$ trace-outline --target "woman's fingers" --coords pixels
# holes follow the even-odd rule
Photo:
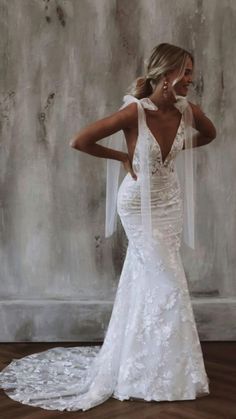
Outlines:
[[[123,163],[123,165],[126,171],[130,173],[134,180],[137,180],[137,176],[133,170],[132,166],[128,157]]]

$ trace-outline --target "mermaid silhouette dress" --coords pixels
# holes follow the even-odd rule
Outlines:
[[[116,294],[111,316],[106,332],[103,345],[65,348],[57,347],[13,361],[0,373],[0,385],[10,398],[25,404],[51,410],[70,411],[87,410],[100,404],[111,397],[120,400],[170,401],[183,400],[191,400],[209,394],[209,379],[206,373],[198,334],[194,317],[186,278],[179,252],[183,222],[183,203],[180,185],[174,163],[177,155],[183,148],[184,140],[183,117],[170,150],[164,161],[160,146],[148,127],[145,120],[141,122],[143,134],[138,136],[133,158],[133,168],[138,177],[135,181],[128,172],[119,188],[117,199],[117,210],[128,239],[128,247]],[[146,254],[141,230],[141,212],[139,172],[140,168],[140,145],[142,141],[148,141],[152,222],[154,243],[153,252]],[[144,109],[151,106],[150,98],[144,98],[138,101]]]

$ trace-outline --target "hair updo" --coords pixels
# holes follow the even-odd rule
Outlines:
[[[167,43],[162,43],[154,47],[149,58],[144,61],[145,65],[145,76],[137,78],[131,85],[126,92],[126,94],[130,94],[134,96],[139,99],[150,96],[157,85],[163,77],[166,72],[172,71],[179,68],[180,70],[180,75],[179,79],[175,80],[174,84],[183,77],[183,72],[185,68],[187,58],[190,57],[194,65],[194,58],[192,54],[188,51],[180,47]]]

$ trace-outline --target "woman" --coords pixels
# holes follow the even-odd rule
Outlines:
[[[192,81],[194,59],[189,52],[176,46],[164,43],[154,48],[148,61],[145,77],[138,79],[133,89],[124,98],[124,105],[119,111],[84,128],[69,144],[74,148],[93,155],[122,163],[127,173],[118,190],[117,209],[129,241],[127,252],[118,287],[111,317],[102,347],[56,348],[26,357],[10,364],[1,374],[2,386],[10,397],[23,403],[48,409],[67,410],[87,410],[105,401],[111,396],[119,400],[192,400],[197,397],[209,394],[209,380],[206,374],[202,353],[191,304],[185,275],[179,253],[183,221],[183,205],[180,186],[174,162],[177,156],[187,145],[187,137],[183,117],[186,107],[191,108],[197,133],[194,138],[194,147],[206,145],[216,137],[215,127],[198,106],[188,102],[186,98],[188,86]],[[128,151],[116,150],[100,145],[96,142],[121,130],[124,132]],[[109,211],[112,207],[112,201],[108,201],[107,223],[107,236],[115,230],[114,215],[109,227]]]

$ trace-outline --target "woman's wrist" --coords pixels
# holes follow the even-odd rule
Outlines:
[[[125,163],[128,159],[129,161],[129,157],[127,153],[121,152],[121,160],[119,160],[123,163]]]
[[[194,104],[190,102],[189,103],[191,106],[195,123],[198,123],[205,114],[204,113],[200,107],[199,105]]]

